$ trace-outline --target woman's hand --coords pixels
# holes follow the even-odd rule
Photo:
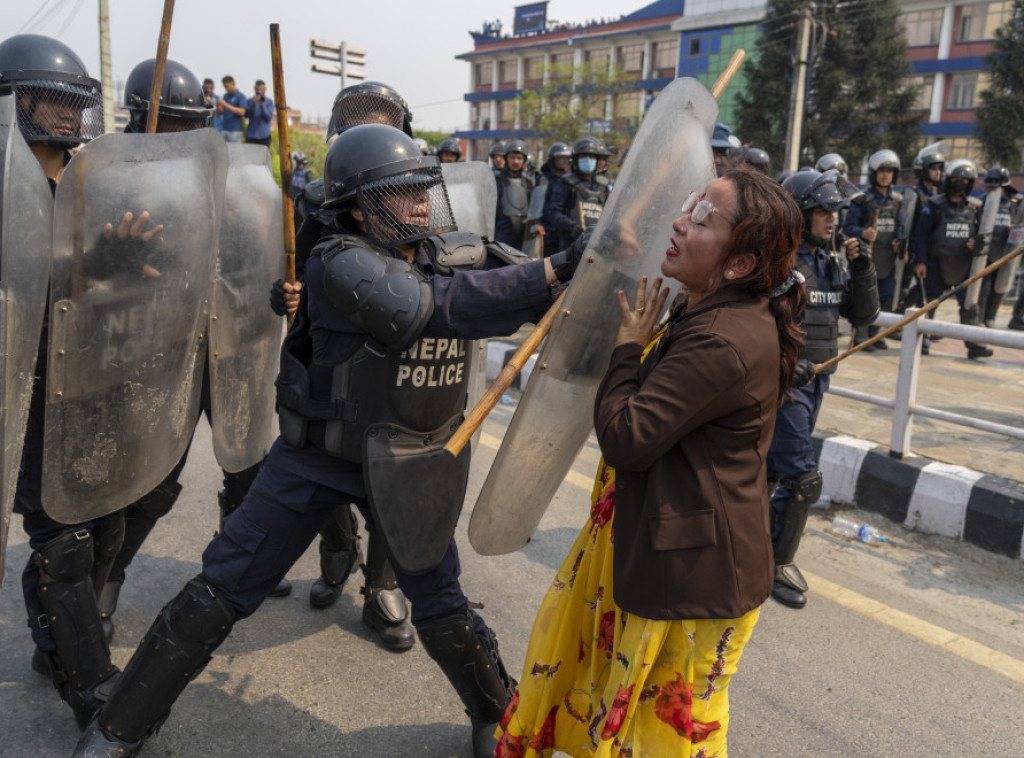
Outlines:
[[[635,308],[631,308],[623,291],[619,291],[617,295],[620,308],[622,312],[622,321],[616,341],[616,347],[627,343],[636,343],[646,347],[654,335],[658,318],[662,312],[669,293],[669,288],[660,288],[663,280],[659,277],[655,280],[651,293],[647,296],[647,277],[642,277],[638,285]]]

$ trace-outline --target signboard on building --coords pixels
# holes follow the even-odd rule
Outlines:
[[[546,20],[547,2],[541,2],[516,7],[514,19],[514,35],[542,32],[546,27]]]

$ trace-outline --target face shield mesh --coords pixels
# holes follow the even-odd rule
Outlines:
[[[99,87],[80,82],[24,79],[15,81],[13,87],[16,100],[18,124],[27,142],[44,141],[65,145],[72,147],[102,135],[104,131],[102,104]]]
[[[436,234],[455,230],[456,226],[439,165],[419,168],[377,180],[360,187],[357,192],[359,205],[363,215],[367,235],[378,245],[389,248],[426,238]]]
[[[350,127],[365,124],[379,124],[388,125],[401,130],[404,122],[404,110],[398,104],[376,95],[368,94],[354,94],[337,101],[332,112],[328,133],[333,134]]]

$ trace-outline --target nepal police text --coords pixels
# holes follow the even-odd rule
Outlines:
[[[841,305],[845,293],[836,291],[808,290],[808,305],[819,305],[836,306]]]
[[[403,362],[399,364],[395,386],[402,387],[407,382],[416,388],[449,386],[461,384],[464,377],[466,358],[465,340],[442,338],[422,338],[401,355]]]

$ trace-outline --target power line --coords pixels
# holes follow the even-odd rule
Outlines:
[[[64,23],[54,36],[59,38],[75,19],[83,4],[84,0],[76,0],[74,7],[70,11]]]
[[[24,33],[32,28],[39,17],[47,10],[47,6],[55,1],[59,4],[52,10],[58,10],[56,9],[66,1],[64,0],[44,0],[43,4],[38,7],[36,11],[23,25],[19,30],[18,34]]]

